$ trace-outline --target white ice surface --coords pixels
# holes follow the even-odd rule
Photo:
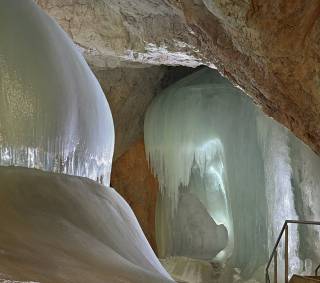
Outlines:
[[[31,0],[1,0],[0,5],[0,166],[12,165],[39,168],[44,170],[88,177],[95,180],[102,176],[107,186],[109,182],[114,144],[114,126],[108,103],[99,84],[82,56],[63,30]]]
[[[240,89],[234,87],[213,70],[203,69],[170,86],[154,100],[147,112],[145,122],[145,137],[146,151],[152,169],[159,181],[161,190],[157,211],[157,243],[162,257],[186,255],[185,251],[176,253],[176,244],[182,241],[182,235],[173,231],[181,221],[176,212],[185,191],[196,196],[216,223],[225,225],[229,235],[228,266],[241,269],[241,277],[245,280],[262,271],[282,226],[286,219],[320,220],[320,177],[320,158],[285,128],[272,119],[265,116]],[[318,242],[320,229],[313,227],[298,227],[290,224],[289,237],[290,273],[311,273],[320,261],[319,246]],[[189,241],[194,244],[202,240],[202,236],[207,234],[206,228],[210,225],[203,225],[203,235],[188,233]],[[279,254],[279,274],[283,274],[283,245],[281,242]],[[194,210],[194,206],[188,205],[189,213]],[[194,257],[199,258],[195,252]]]
[[[147,241],[132,211],[128,205],[115,190],[100,185],[88,179],[60,174],[48,173],[39,170],[17,167],[0,167],[0,273],[3,279],[57,283],[83,282],[98,283],[117,283],[132,282],[141,283],[172,282],[170,277],[161,265]]]

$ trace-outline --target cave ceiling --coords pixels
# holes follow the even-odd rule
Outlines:
[[[80,49],[96,74],[108,97],[115,118],[116,132],[126,133],[124,129],[130,121],[135,121],[132,131],[136,130],[141,136],[143,115],[148,104],[161,85],[162,80],[168,69],[162,65],[193,67],[204,65],[217,69],[254,99],[264,112],[290,129],[316,152],[320,153],[320,101],[319,86],[320,4],[317,0],[294,0],[290,1],[282,0],[267,1],[262,0],[96,0],[35,0],[39,5],[58,21]],[[117,155],[121,154],[131,142],[138,139],[138,134],[130,133],[127,141],[123,136]],[[115,90],[123,90],[121,95],[110,95],[112,84]],[[120,122],[120,111],[129,118]],[[121,101],[127,103],[126,110],[121,109]],[[138,109],[129,115],[135,102]],[[121,83],[127,83],[128,89],[121,87]],[[142,81],[144,86],[138,86]]]

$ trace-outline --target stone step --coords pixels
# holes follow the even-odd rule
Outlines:
[[[290,283],[314,283],[318,282],[319,283],[320,281],[320,276],[307,276],[293,275],[289,282]]]

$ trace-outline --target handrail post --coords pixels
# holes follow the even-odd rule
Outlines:
[[[274,283],[277,283],[278,274],[276,273],[278,273],[277,270],[278,272],[277,265],[277,257],[278,253],[276,248],[274,256]]]
[[[320,268],[320,263],[315,270],[315,276],[318,276],[318,271]]]
[[[296,220],[285,220],[275,244],[268,261],[266,267],[265,271],[265,275],[266,283],[270,283],[269,270],[269,268],[272,262],[272,260],[275,255],[276,258],[277,249],[281,239],[282,239],[283,233],[285,233],[285,245],[284,250],[285,254],[285,278],[284,283],[288,283],[289,279],[289,251],[288,242],[289,238],[288,233],[288,224],[293,224],[312,225],[316,225],[320,226],[320,221],[316,221]],[[315,271],[317,275],[319,268],[320,270],[320,263],[316,270]],[[277,273],[277,267],[274,267],[276,272],[274,273]],[[277,261],[277,258],[273,260]]]
[[[289,265],[288,260],[289,262],[289,257],[288,240],[289,240],[288,233],[288,224],[286,224],[285,231],[285,283],[288,283],[289,281],[288,279],[289,275],[288,268],[289,270]]]

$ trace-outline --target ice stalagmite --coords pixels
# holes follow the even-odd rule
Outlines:
[[[320,159],[303,143],[295,137],[285,128],[263,114],[248,97],[213,70],[202,69],[170,87],[157,97],[148,110],[145,120],[145,135],[146,151],[152,170],[159,180],[161,191],[157,211],[157,239],[161,257],[180,256],[218,261],[227,261],[227,265],[241,269],[242,278],[261,277],[258,281],[264,280],[264,267],[285,219],[306,219],[315,220],[320,218],[319,201],[319,182]],[[319,234],[315,227],[301,229],[293,225],[290,229],[290,272],[303,272],[319,260],[315,244],[306,243],[305,239],[312,243],[317,241],[315,236]],[[217,227],[208,223],[208,214]],[[223,232],[223,227],[227,228],[227,237]],[[284,255],[280,247],[280,257]],[[226,246],[222,239],[227,242]]]
[[[0,166],[13,165],[38,168],[44,170],[88,177],[95,180],[99,178],[108,186],[113,152],[114,139],[113,122],[109,106],[99,84],[83,58],[78,52],[73,43],[56,23],[30,0],[2,0],[0,4]]]

